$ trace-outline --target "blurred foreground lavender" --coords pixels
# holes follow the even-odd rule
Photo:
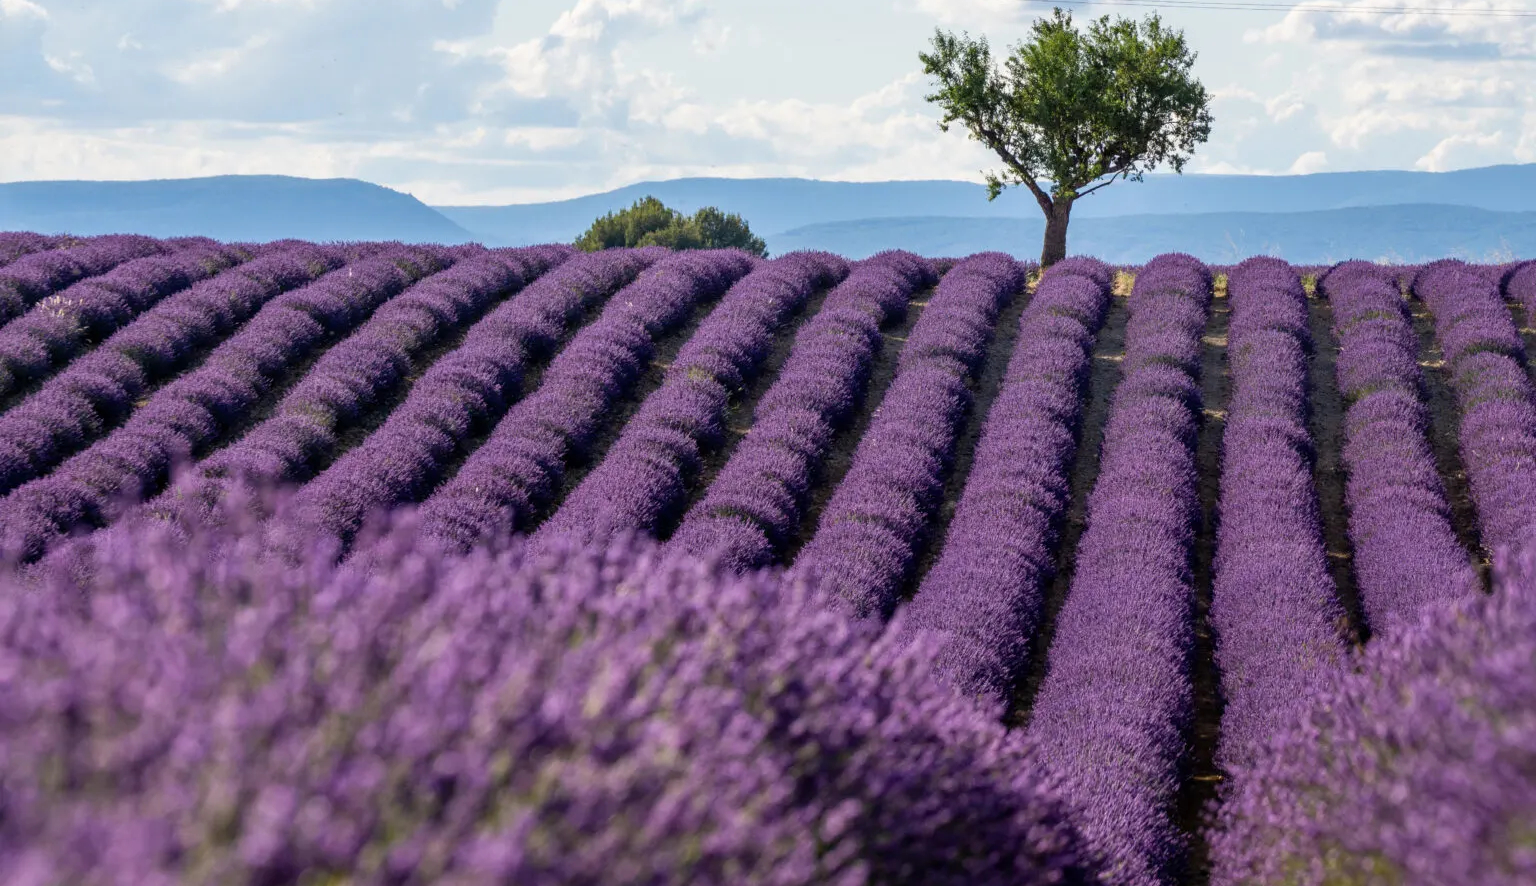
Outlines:
[[[143,520],[75,551],[93,561],[85,587],[72,582],[69,556],[0,580],[0,883],[16,886],[55,884],[515,883],[520,884],[1014,884],[1095,882],[1050,787],[1023,741],[929,678],[932,651],[851,621],[812,589],[767,572],[741,577],[626,537],[604,550],[556,544],[534,558],[517,541],[445,557],[405,519],[376,544],[369,571],[335,566],[335,551],[317,549],[296,569],[269,559],[251,514],[234,495],[220,530]]]
[[[1363,656],[1357,671],[1337,676],[1317,694],[1304,721],[1278,733],[1259,756],[1238,768],[1213,843],[1213,883],[1222,886],[1328,886],[1332,884],[1392,884],[1396,886],[1526,886],[1536,881],[1536,606],[1536,548],[1517,555],[1506,552],[1495,562],[1495,592],[1430,604],[1392,636],[1377,639]]]

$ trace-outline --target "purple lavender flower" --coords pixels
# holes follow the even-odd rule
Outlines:
[[[627,530],[654,535],[658,523],[676,508],[687,489],[688,477],[698,471],[705,448],[717,444],[724,431],[722,422],[731,397],[740,392],[771,349],[776,330],[817,291],[840,282],[848,275],[848,262],[829,253],[793,252],[764,264],[736,283],[677,354],[661,387],[647,399],[603,459],[534,535],[538,544],[559,533],[597,542]]]
[[[1063,261],[1046,270],[1020,319],[1017,342],[1000,391],[986,417],[970,475],[950,523],[941,554],[906,610],[906,626],[940,633],[946,638],[937,663],[941,674],[965,693],[1001,708],[1027,656],[1043,605],[1042,588],[1054,575],[1057,535],[1068,501],[1069,478],[1093,342],[1110,300],[1107,276],[1075,273],[1083,264]]]
[[[524,529],[529,510],[507,512],[517,506],[501,492],[510,485],[514,496],[532,489],[549,490],[563,474],[565,454],[586,447],[608,410],[638,376],[656,336],[681,323],[694,306],[719,296],[755,265],[749,256],[737,249],[679,253],[656,262],[610,303],[599,319],[580,332],[552,363],[537,391],[506,413],[485,444],[473,454],[439,495],[442,504],[453,502],[444,512],[428,500],[430,531],[476,537],[487,529],[499,530],[509,518],[517,529]],[[420,400],[409,411],[397,410],[364,444],[348,453],[303,489],[295,503],[295,519],[347,542],[373,513],[422,499],[440,483],[439,468],[457,450],[476,415],[456,404]],[[537,453],[537,468],[523,458],[530,448]],[[498,485],[487,491],[485,478]]]
[[[1332,269],[1319,283],[1335,311],[1335,329],[1340,349],[1336,367],[1339,385],[1347,405],[1342,459],[1348,473],[1346,499],[1358,587],[1364,613],[1373,633],[1388,630],[1396,619],[1410,617],[1427,601],[1476,592],[1479,583],[1467,552],[1459,543],[1450,524],[1450,511],[1427,437],[1429,418],[1422,394],[1422,376],[1417,361],[1417,343],[1400,293],[1383,270],[1364,262],[1349,262]]]
[[[821,576],[822,582],[850,602],[860,616],[888,617],[914,567],[919,545],[941,501],[945,476],[952,461],[956,437],[971,401],[968,385],[979,368],[1000,308],[1025,287],[1026,269],[1003,253],[979,253],[963,260],[941,279],[899,356],[896,375],[855,452],[850,469],[829,500],[813,536],[800,551],[793,568]]]
[[[419,411],[425,403],[457,405],[484,420],[506,404],[527,360],[548,350],[583,309],[611,295],[657,258],[634,250],[613,250],[574,257],[542,247],[489,253],[424,282],[383,309],[352,338],[328,352],[276,408],[273,415],[235,443],[214,453],[145,507],[165,519],[212,520],[217,504],[234,485],[305,481],[312,475],[312,466],[334,451],[340,436],[391,385],[400,384],[405,350],[425,346],[440,314],[420,315],[420,306],[442,303],[444,311],[485,298],[523,274],[542,274],[471,327],[463,343],[424,373],[397,409],[408,415]],[[416,313],[419,333],[399,338],[400,324]],[[564,262],[546,272],[549,262]]]
[[[1336,676],[1310,699],[1305,716],[1273,737],[1262,752],[1235,772],[1235,791],[1223,808],[1211,838],[1214,886],[1319,886],[1347,883],[1391,883],[1397,886],[1525,886],[1536,881],[1532,823],[1536,821],[1536,686],[1531,665],[1536,659],[1536,549],[1503,554],[1495,563],[1495,592],[1430,603],[1390,637],[1373,641],[1356,667]]]
[[[87,586],[60,569],[0,582],[0,660],[8,677],[0,694],[0,881],[12,886],[65,882],[82,884],[384,882],[400,884],[764,884],[768,886],[972,886],[1099,882],[1049,780],[1026,743],[929,679],[931,651],[850,623],[816,589],[765,573],[744,577],[628,539],[598,550],[554,545],[539,556],[499,542],[468,557],[443,556],[404,526],[380,540],[373,573],[335,567],[335,545],[322,540],[295,566],[259,546],[251,511],[233,507],[219,529],[180,535],[151,520],[95,549]]]
[[[308,282],[342,263],[334,251],[315,247],[295,247],[262,257],[170,297],[122,329],[0,417],[0,493],[8,492],[114,427],[155,384],[183,368],[199,350],[213,344],[278,294]]]
[[[167,241],[135,235],[109,235],[72,243],[65,247],[26,254],[0,268],[0,324],[8,323],[38,301],[82,279],[106,273],[122,263],[138,258],[163,254],[177,247]]]
[[[0,268],[5,266],[24,256],[34,253],[56,248],[64,238],[28,232],[0,232]]]
[[[1088,504],[1087,527],[1077,549],[1075,570],[1049,652],[1048,671],[1032,709],[1029,732],[1049,764],[1068,780],[1067,796],[1091,845],[1109,860],[1106,882],[1120,886],[1167,886],[1176,877],[1185,842],[1170,818],[1193,710],[1189,661],[1194,641],[1189,602],[1193,583],[1190,557],[1199,515],[1194,445],[1199,423],[1200,389],[1196,379],[1211,289],[1210,272],[1190,255],[1173,254],[1156,257],[1137,275],[1131,296],[1122,379],[1116,391],[1107,424],[1100,472]]]
[[[1460,262],[1445,262],[1417,277],[1414,289],[1434,314],[1437,338],[1445,355],[1458,404],[1460,451],[1479,518],[1482,545],[1490,551],[1520,542],[1523,536],[1536,530],[1536,393],[1526,372],[1523,343],[1494,282]]]
[[[252,258],[254,254],[227,247],[197,244],[170,253],[127,261],[107,273],[81,281],[37,303],[26,314],[0,329],[0,397],[5,397],[47,375],[92,344],[102,340],[147,309],[167,297]]]
[[[1223,436],[1219,522],[1211,613],[1224,704],[1218,762],[1227,769],[1244,759],[1283,723],[1294,702],[1311,696],[1322,679],[1345,662],[1348,651],[1341,629],[1347,622],[1329,574],[1313,475],[1312,442],[1307,426],[1307,354],[1311,346],[1305,295],[1295,270],[1279,259],[1255,258],[1241,263],[1229,274],[1227,290],[1232,309],[1227,345],[1232,389]]]
[[[798,529],[816,467],[829,450],[834,430],[852,414],[880,343],[880,327],[888,320],[902,315],[914,291],[932,285],[937,278],[928,262],[903,251],[886,251],[856,264],[847,278],[830,292],[817,315],[798,332],[792,350],[778,377],[757,406],[751,428],[699,502],[690,509],[668,547],[713,556],[741,571],[774,563],[791,533]]]
[[[199,367],[153,394],[122,426],[48,474],[21,486],[0,502],[0,551],[26,559],[38,557],[65,532],[110,521],[109,509],[153,492],[166,481],[173,464],[203,454],[292,367],[332,339],[362,323],[374,309],[421,277],[443,268],[440,251],[401,247],[361,261],[270,301],[244,328],[217,347]],[[42,437],[52,448],[39,447],[31,463],[35,467],[91,439],[93,427],[76,430],[84,409],[71,412],[67,400]],[[0,417],[0,428],[6,428],[19,409]]]

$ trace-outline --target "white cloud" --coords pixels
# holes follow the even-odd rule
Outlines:
[[[254,35],[241,45],[203,52],[192,58],[179,63],[171,63],[163,66],[164,75],[179,83],[193,85],[206,85],[208,80],[222,77],[238,66],[258,49],[269,42],[267,35]]]
[[[1256,103],[1262,103],[1262,99],[1257,92],[1247,87],[1236,84],[1228,84],[1223,86],[1208,89],[1212,101],[1229,101],[1238,100]]]
[[[945,24],[979,24],[1015,22],[1038,15],[1040,10],[1021,0],[915,0],[915,9],[930,16]]]
[[[1325,152],[1319,151],[1309,151],[1299,156],[1290,166],[1288,172],[1292,174],[1303,175],[1319,172],[1327,168],[1328,160]]]
[[[649,178],[689,175],[806,175],[832,179],[957,178],[974,181],[1001,162],[959,127],[942,134],[916,56],[938,23],[989,35],[996,53],[1048,7],[1009,0],[781,0],[770,8],[753,0],[118,0],[93,4],[0,0],[0,179],[178,176],[253,171],[368,178],[436,202],[487,203],[572,196]],[[1215,131],[1190,164],[1190,171],[1265,174],[1390,166],[1427,168],[1536,158],[1536,61],[1536,23],[1369,16],[1340,4],[1333,15],[1288,15],[1241,45],[1227,15],[1181,10],[1177,23],[1200,54],[1197,71],[1215,98]],[[1504,0],[1406,0],[1427,5],[1492,3]]]
[[[0,0],[0,18],[10,17],[19,18],[31,17],[38,19],[48,19],[48,12],[44,8],[31,0]]]
[[[1301,113],[1307,109],[1307,104],[1296,91],[1287,91],[1268,99],[1265,103],[1265,109],[1271,120],[1276,123],[1282,123]]]
[[[59,73],[67,76],[77,83],[84,85],[89,85],[95,82],[94,72],[90,65],[82,60],[79,52],[70,52],[67,57],[60,57],[49,54],[44,54],[44,60],[50,68]]]
[[[1469,133],[1450,136],[1442,140],[1415,162],[1415,167],[1426,171],[1437,172],[1463,167],[1488,164],[1495,155],[1495,150],[1503,146],[1505,139],[1502,133],[1492,133],[1484,135]]]
[[[1536,21],[1488,16],[1453,16],[1424,13],[1381,15],[1355,7],[1372,5],[1373,0],[1336,4],[1338,11],[1325,13],[1290,12],[1278,23],[1246,35],[1248,39],[1285,47],[1294,65],[1291,88],[1271,98],[1265,107],[1274,123],[1313,117],[1331,147],[1333,168],[1346,156],[1352,166],[1378,166],[1383,153],[1397,154],[1399,164],[1435,169],[1513,160],[1523,128],[1522,120],[1536,110],[1536,99],[1528,86],[1536,77]],[[1453,6],[1470,10],[1498,8],[1488,0],[1404,0],[1410,7]]]
[[[1186,168],[1188,172],[1215,175],[1271,175],[1276,174],[1273,170],[1225,160],[1210,161],[1195,157]]]
[[[730,43],[732,28],[728,25],[722,25],[715,23],[706,23],[693,38],[692,45],[694,51],[702,55],[711,55],[719,53]]]

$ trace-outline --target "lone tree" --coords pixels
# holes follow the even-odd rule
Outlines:
[[[987,41],[936,31],[932,53],[919,53],[927,74],[938,77],[940,90],[924,98],[943,107],[942,131],[958,120],[970,130],[970,137],[996,152],[1006,165],[1001,175],[986,171],[989,201],[995,199],[1007,185],[1028,186],[1047,218],[1040,264],[1045,267],[1065,257],[1067,229],[1073,202],[1123,177],[1141,181],[1144,173],[1166,162],[1180,173],[1195,145],[1208,140],[1211,124],[1208,93],[1190,73],[1195,56],[1187,47],[1181,32],[1166,30],[1155,13],[1139,24],[1131,19],[1100,17],[1083,34],[1074,27],[1071,15],[1057,7],[1052,17],[1035,22],[1032,38],[1017,45],[1002,72],[994,68]],[[1049,177],[1050,194],[1036,181],[1039,176]]]
[[[727,214],[714,207],[703,207],[690,218],[667,207],[655,197],[648,196],[639,200],[629,208],[601,216],[575,243],[576,248],[586,251],[625,247],[660,246],[676,249],[738,248],[763,257],[767,255],[765,242],[752,234],[747,224],[736,214]]]

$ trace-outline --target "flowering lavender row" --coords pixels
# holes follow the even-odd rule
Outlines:
[[[155,383],[181,370],[199,349],[213,344],[273,298],[340,265],[340,259],[320,247],[297,247],[258,259],[171,296],[114,335],[0,417],[0,495],[37,476],[118,424]]]
[[[503,407],[529,359],[550,349],[584,307],[611,295],[656,259],[657,255],[633,250],[612,250],[571,258],[548,247],[532,247],[521,260],[535,267],[558,263],[473,325],[461,345],[439,360],[414,383],[399,409],[406,414],[450,404],[482,420]],[[244,485],[301,481],[309,477],[313,464],[334,451],[340,432],[380,396],[378,376],[367,372],[369,361],[354,364],[348,355],[376,337],[365,333],[383,317],[388,305],[355,337],[357,348],[344,343],[330,351],[276,409],[274,415],[232,445],[215,453],[147,506],[151,512],[186,523],[208,520],[235,483]],[[461,269],[485,265],[484,260],[471,260],[415,287],[410,295],[436,288],[439,277],[456,276]],[[385,367],[397,377],[389,384],[399,384],[398,369]],[[515,255],[500,257],[516,265]],[[510,268],[497,272],[498,277],[512,273]]]
[[[1502,268],[1497,281],[1499,292],[1519,306],[1529,308],[1533,304],[1528,297],[1536,293],[1536,260],[1527,260],[1508,263]],[[1520,293],[1516,293],[1514,281],[1517,277],[1521,278]]]
[[[441,504],[449,503],[450,526],[463,527],[471,520],[507,520],[526,530],[527,506],[562,476],[566,454],[585,447],[600,425],[601,419],[643,370],[657,336],[683,322],[694,307],[721,294],[759,262],[738,249],[680,253],[656,262],[610,302],[599,318],[577,335],[551,364],[537,391],[507,412],[484,445],[470,457],[431,512],[444,517]],[[419,500],[439,482],[439,472],[481,417],[471,405],[421,399],[396,410],[378,431],[302,489],[295,501],[294,520],[349,542],[370,513]],[[512,515],[513,502],[502,491],[529,496],[517,501],[524,506]]]
[[[26,255],[57,248],[69,242],[69,238],[45,235],[29,232],[0,232],[0,269]]]
[[[896,374],[857,448],[849,470],[827,503],[815,532],[794,561],[794,568],[820,576],[823,583],[849,602],[857,615],[884,618],[892,612],[915,565],[919,545],[942,499],[945,476],[952,462],[957,433],[971,402],[969,386],[983,358],[999,311],[1026,283],[1026,269],[1003,253],[980,253],[962,260],[942,278],[900,353]]]
[[[1055,572],[1058,530],[1069,501],[1069,484],[1093,343],[1110,301],[1108,275],[1093,280],[1060,261],[1045,272],[1019,322],[1018,339],[1000,390],[987,415],[967,482],[955,511],[940,556],[904,613],[905,629],[933,631],[947,638],[936,662],[942,675],[965,694],[1002,707],[1027,659],[1043,603],[1043,589]]]
[[[504,542],[468,557],[443,557],[406,531],[385,537],[373,575],[335,567],[334,548],[311,544],[294,569],[253,545],[252,509],[235,508],[217,531],[199,527],[187,538],[151,521],[97,549],[83,585],[71,571],[48,571],[34,587],[0,576],[0,659],[6,674],[1,721],[0,881],[9,885],[389,883],[398,884],[752,884],[756,886],[996,886],[1098,883],[1059,797],[1026,744],[929,680],[931,650],[891,641],[871,625],[851,628],[816,589],[769,574],[737,577],[633,543],[593,551],[558,548],[537,557]]]
[[[557,533],[580,537],[583,541],[604,541],[626,531],[654,534],[659,521],[676,507],[686,491],[688,478],[699,470],[704,447],[715,444],[724,433],[723,420],[730,398],[748,383],[773,346],[775,334],[790,315],[801,308],[815,291],[835,285],[848,276],[848,262],[829,253],[795,252],[765,264],[737,282],[679,352],[660,388],[650,395],[599,464],[541,527],[535,538],[540,543]]]
[[[1311,696],[1326,676],[1345,662],[1349,650],[1341,628],[1348,623],[1329,573],[1318,500],[1312,474],[1313,450],[1307,423],[1307,357],[1311,345],[1305,294],[1296,271],[1278,258],[1251,258],[1237,266],[1228,277],[1227,295],[1232,308],[1227,347],[1232,388],[1223,436],[1219,517],[1211,613],[1224,701],[1218,763],[1227,768],[1244,761],[1287,720],[1283,716],[1297,701]]]
[[[167,254],[131,260],[102,275],[90,277],[38,302],[30,311],[0,329],[0,398],[6,397],[52,371],[166,297],[252,258],[252,253],[210,242],[206,245],[198,245]]]
[[[358,331],[327,351],[279,403],[271,416],[234,443],[198,465],[198,473],[212,478],[235,474],[248,481],[289,482],[307,480],[315,463],[331,455],[341,433],[401,386],[422,353],[479,318],[495,301],[517,292],[571,256],[572,248],[539,246],[522,250],[483,252],[477,257],[461,258],[454,266],[419,283],[379,308]]]
[[[1336,369],[1340,391],[1347,405],[1342,460],[1348,473],[1345,492],[1357,585],[1365,617],[1373,633],[1386,630],[1396,618],[1409,616],[1427,601],[1471,592],[1479,586],[1477,576],[1451,525],[1449,507],[1427,436],[1429,418],[1422,394],[1423,379],[1417,361],[1417,342],[1401,294],[1380,268],[1363,262],[1350,262],[1334,267],[1318,284],[1333,306],[1335,331],[1339,346]]]
[[[472,326],[462,345],[439,360],[413,385],[400,409],[408,414],[450,406],[484,422],[498,418],[519,382],[527,361],[549,350],[586,306],[607,298],[665,253],[663,249],[617,250],[577,255],[548,271]],[[252,493],[272,483],[300,481],[309,475],[312,463],[334,447],[344,415],[357,415],[366,393],[322,389],[303,397],[296,388],[278,406],[274,415],[233,444],[210,455],[160,495],[122,515],[111,527],[75,543],[60,546],[43,561],[44,568],[54,568],[50,561],[65,560],[79,574],[92,548],[134,529],[135,522],[147,517],[167,522],[185,532],[218,520],[232,497],[256,509],[266,502]],[[317,363],[315,373],[331,361],[339,346]],[[532,247],[535,256],[553,247]],[[549,256],[557,259],[565,247]]]
[[[1501,282],[1501,293],[1515,306],[1518,319],[1522,322],[1526,328],[1536,327],[1536,261],[1518,264]]]
[[[903,315],[914,292],[932,286],[937,278],[930,263],[910,253],[893,250],[879,253],[855,265],[847,278],[830,292],[817,314],[800,330],[779,376],[757,406],[751,428],[698,503],[691,508],[668,544],[670,549],[711,556],[740,571],[772,564],[800,523],[817,467],[831,447],[834,431],[852,414],[881,343],[881,327],[890,319]]]
[[[1047,761],[1069,781],[1068,798],[1079,813],[1085,837],[1107,858],[1110,885],[1145,886],[1174,883],[1185,843],[1171,817],[1192,717],[1191,653],[1193,648],[1191,551],[1200,517],[1194,449],[1199,423],[1201,338],[1212,293],[1210,273],[1192,257],[1173,253],[1152,259],[1136,277],[1130,301],[1122,379],[1116,390],[1105,431],[1101,469],[1088,503],[1087,526],[1076,552],[1075,572],[1049,650],[1048,672],[1033,706],[1029,731]]]
[[[1235,792],[1224,805],[1212,837],[1212,886],[1334,886],[1338,884],[1525,886],[1536,882],[1536,852],[1532,852],[1531,829],[1536,817],[1536,647],[1536,551],[1527,548],[1494,558],[1494,593],[1431,603],[1396,634],[1370,644],[1357,667],[1344,671],[1313,695],[1304,718],[1275,736],[1264,751],[1236,773]]]
[[[1437,340],[1444,354],[1459,407],[1460,452],[1479,517],[1482,545],[1490,551],[1516,543],[1521,536],[1536,530],[1536,394],[1526,370],[1523,342],[1494,282],[1461,263],[1448,263],[1417,277],[1415,294],[1426,302],[1434,317]]]
[[[147,494],[163,482],[175,461],[195,457],[215,442],[287,372],[333,338],[352,330],[380,305],[416,280],[448,265],[447,257],[432,248],[398,247],[351,265],[271,301],[240,331],[216,348],[202,365],[157,392],[118,429],[50,474],[21,486],[0,502],[0,551],[28,560],[38,557],[60,534],[109,520],[108,508]]]
[[[133,259],[163,254],[175,248],[173,242],[135,235],[110,235],[88,239],[64,248],[36,252],[22,256],[0,269],[0,325],[7,323],[24,312],[38,301],[82,279],[105,273],[118,265]]]

